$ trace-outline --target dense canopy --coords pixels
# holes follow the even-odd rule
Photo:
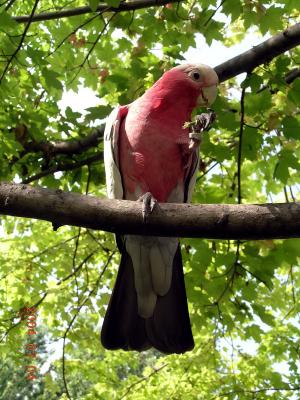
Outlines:
[[[101,347],[99,336],[102,320],[116,274],[119,259],[113,233],[65,225],[59,228],[41,220],[1,216],[0,241],[0,397],[7,399],[165,399],[298,399],[300,395],[299,353],[300,239],[254,240],[181,239],[190,314],[196,346],[194,350],[183,355],[166,356],[156,351],[137,352],[106,351]],[[200,38],[211,46],[220,43],[229,48],[249,35],[274,36],[299,22],[299,0],[214,0],[184,1],[140,0],[128,1],[110,0],[105,4],[92,0],[29,0],[1,0],[0,7],[0,181],[38,185],[51,189],[105,197],[102,134],[102,121],[116,104],[127,104],[134,100],[158,79],[165,70],[186,60],[186,52],[191,48],[197,49],[201,61]],[[218,99],[213,107],[218,117],[213,128],[204,138],[201,150],[202,160],[193,201],[199,204],[296,202],[299,198],[300,144],[300,55],[300,32],[288,51],[267,52],[264,61],[240,81],[236,79],[235,62],[231,66],[232,72],[220,86]],[[82,86],[93,89],[99,98],[99,104],[80,113],[68,106],[63,112],[59,104],[64,92],[70,90],[78,92]]]

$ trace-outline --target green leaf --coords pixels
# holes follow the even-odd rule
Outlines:
[[[276,68],[276,72],[282,76],[287,70],[287,68],[290,64],[291,61],[289,57],[282,55],[277,58],[276,58],[275,62]]]
[[[31,47],[32,46],[27,46],[26,51],[28,55],[32,60],[35,63],[41,65],[45,65],[47,64],[45,60],[44,61],[45,54],[43,51],[37,50]]]
[[[285,137],[289,138],[300,139],[300,123],[298,119],[294,117],[292,117],[288,116],[284,118],[282,122],[283,128],[283,132],[285,136]]]
[[[257,92],[261,85],[262,85],[263,81],[262,77],[254,73],[251,74],[245,78],[245,80],[241,83],[241,87],[244,88],[250,87],[252,92]]]
[[[9,13],[4,10],[3,9],[0,13],[0,31],[5,31],[3,32],[10,31],[18,26],[18,25],[14,19],[9,14]]]
[[[96,11],[99,4],[99,0],[88,0],[89,2],[90,7],[92,11]]]
[[[111,111],[111,107],[109,106],[104,106],[100,105],[96,107],[90,107],[85,110],[88,112],[88,113],[85,118],[86,123],[87,122],[99,119],[103,119],[107,117]]]
[[[252,338],[257,342],[259,343],[261,341],[261,337],[263,333],[262,329],[257,325],[255,324],[253,324],[245,328],[245,333],[247,337]]]
[[[78,112],[75,112],[68,106],[65,111],[66,117],[68,120],[69,121],[75,121],[82,116],[82,114]]]
[[[244,128],[243,139],[243,145],[242,154],[244,158],[249,158],[247,159],[253,160],[257,159],[257,154],[262,144],[262,136],[256,128],[252,128],[247,126]]]
[[[58,78],[60,75],[56,72],[45,68],[42,70],[42,74],[45,79],[45,83],[47,88],[51,90],[52,89],[56,89],[62,91],[63,87],[62,88],[62,84]]]
[[[283,183],[286,184],[288,179],[290,176],[289,169],[289,165],[286,159],[280,159],[276,165],[274,171],[274,178],[278,179],[279,180]]]
[[[261,321],[270,326],[274,326],[275,322],[274,316],[267,312],[263,306],[257,304],[253,304],[252,307],[253,309],[257,314],[260,317]]]
[[[289,89],[288,97],[294,104],[299,106],[300,102],[300,80],[298,79],[292,83],[292,86],[290,90]]]
[[[272,102],[272,98],[271,94],[267,91],[264,91],[260,93],[247,93],[245,97],[245,107],[247,111],[247,113],[251,115],[260,114],[269,109],[270,109]]]
[[[242,11],[242,7],[241,2],[240,0],[226,0],[223,5],[222,8],[223,12],[227,15],[230,15],[232,19],[232,21],[235,21],[240,15]]]

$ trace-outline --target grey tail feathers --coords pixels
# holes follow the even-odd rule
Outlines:
[[[124,246],[122,246],[121,253],[122,251],[121,261],[116,281],[106,313],[103,324],[101,334],[101,341],[103,346],[107,349],[113,350],[117,349],[142,351],[153,347],[162,352],[167,354],[176,353],[183,353],[193,349],[194,345],[190,322],[184,281],[182,259],[179,245],[174,256],[171,287],[166,295],[158,297],[153,315],[149,318],[143,318],[138,315],[137,297],[134,285],[134,275],[132,261]]]

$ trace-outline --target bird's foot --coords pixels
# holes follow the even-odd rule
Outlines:
[[[204,113],[199,114],[201,115],[196,115],[194,121],[189,122],[185,124],[184,128],[191,128],[191,132],[190,130],[189,135],[190,140],[189,149],[193,149],[197,147],[201,144],[203,133],[204,132],[206,132],[210,130],[213,124],[216,119],[216,115],[214,111],[212,109],[208,109],[208,112]]]
[[[143,203],[142,208],[142,214],[144,222],[145,222],[147,217],[151,214],[154,208],[157,203],[157,201],[152,195],[150,192],[147,192],[138,198],[138,201]]]

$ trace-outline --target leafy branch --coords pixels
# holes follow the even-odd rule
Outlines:
[[[84,159],[71,161],[68,159],[67,161],[55,160],[56,156],[66,155],[67,156],[78,155],[88,150],[88,149],[97,147],[103,137],[104,129],[103,125],[100,126],[90,134],[82,138],[63,141],[37,141],[32,138],[28,129],[24,124],[20,124],[15,129],[15,139],[20,143],[24,150],[20,151],[19,156],[14,156],[9,162],[10,166],[21,160],[24,156],[30,153],[42,153],[46,165],[43,164],[42,171],[23,179],[22,183],[29,183],[55,173],[55,172],[70,171],[86,165],[90,165],[103,159],[102,152],[98,152],[95,155],[87,157]],[[52,165],[49,167],[50,160]]]
[[[184,0],[134,0],[127,2],[121,2],[118,7],[112,7],[107,4],[103,3],[98,6],[95,11],[98,12],[112,12],[116,13],[130,11],[152,7],[157,7],[165,5],[169,3],[178,3]],[[47,12],[38,14],[33,17],[32,22],[42,21],[65,18],[75,16],[81,15],[94,12],[89,6],[67,9],[54,12]],[[25,23],[29,20],[30,16],[26,15],[22,16],[17,16],[13,17],[16,22],[21,23]]]
[[[77,267],[74,266],[73,271],[68,275],[63,278],[58,282],[57,281],[57,286],[61,285],[64,282],[68,280],[72,277],[74,276],[76,277],[78,272],[79,272],[86,263],[99,251],[98,247],[91,252],[79,263]]]
[[[22,323],[22,317],[19,315],[14,314],[10,320],[11,321],[11,325],[10,326],[3,335],[0,339],[0,343],[2,343],[6,338],[10,332],[20,324]],[[35,304],[30,307],[32,308],[37,308],[44,300],[47,296],[48,294],[47,292],[42,295],[42,296]],[[19,318],[17,322],[14,323],[15,318]],[[21,309],[19,312],[20,313]]]
[[[24,43],[26,36],[34,17],[35,11],[39,2],[39,0],[35,0],[35,3],[33,7],[30,15],[28,18],[26,26],[21,37],[21,39],[17,47],[14,52],[13,52],[9,58],[3,71],[0,77],[0,85],[2,81],[11,64],[13,60],[21,49]]]
[[[89,18],[81,24],[77,26],[74,30],[61,40],[59,44],[48,54],[48,57],[52,55],[68,40],[71,36],[76,34],[78,31],[84,27],[85,27],[95,19],[99,17],[104,11],[96,14]]]
[[[70,83],[71,83],[75,80],[78,75],[80,71],[84,66],[85,65],[94,49],[100,40],[102,36],[106,30],[110,22],[114,17],[116,15],[115,13],[110,16],[107,21],[103,20],[104,24],[104,26],[103,28],[98,35],[96,39],[93,43],[92,45],[81,64],[74,68],[78,68],[78,70],[77,72],[72,79]]]
[[[64,333],[63,338],[63,343],[62,366],[62,374],[65,391],[66,395],[68,399],[71,399],[70,394],[68,388],[66,377],[65,347],[67,336],[82,308],[93,294],[94,294],[98,287],[100,282],[113,257],[115,253],[115,251],[113,251],[109,256],[98,278],[95,283],[94,287],[89,291],[86,297],[76,309],[76,313],[74,314],[67,327],[67,328]]]
[[[218,394],[217,396],[211,398],[211,400],[215,400],[221,398],[219,397],[224,397],[241,394],[252,394],[253,396],[259,393],[262,393],[270,391],[276,392],[280,391],[287,392],[299,391],[300,390],[300,386],[297,386],[293,387],[289,386],[287,387],[270,387],[257,389],[249,390],[235,390]]]
[[[18,125],[15,129],[15,137],[17,141],[21,144],[25,151],[22,156],[29,153],[42,152],[46,158],[51,158],[60,154],[69,155],[80,154],[92,147],[96,147],[100,141],[103,137],[104,131],[104,125],[100,126],[88,135],[82,138],[63,141],[41,141],[39,142],[30,137],[29,133],[25,125]]]
[[[124,399],[130,392],[133,388],[141,383],[150,379],[151,377],[159,372],[167,366],[168,366],[168,363],[166,363],[159,367],[153,367],[153,371],[148,375],[141,378],[129,386],[128,387],[126,391],[120,398],[120,400]]]
[[[271,38],[250,50],[215,67],[215,69],[219,77],[220,83],[243,72],[248,72],[257,66],[270,60],[285,51],[300,44],[300,24],[298,23],[285,31]],[[24,149],[20,156],[21,157],[30,152],[37,152],[41,151],[44,155],[45,159],[53,158],[56,154],[67,154],[65,155],[79,154],[92,147],[96,147],[103,136],[104,126],[100,126],[96,130],[86,137],[76,140],[72,140],[52,142],[37,142],[33,140],[28,140],[28,134],[16,135],[16,139],[20,142]],[[92,163],[94,159],[87,159],[86,162],[82,161],[71,164],[67,162],[54,166],[35,175],[24,179],[22,183],[28,183],[34,181],[58,171],[63,171],[70,170]],[[285,79],[288,85],[300,76],[300,69],[296,68],[287,73]],[[102,35],[103,31],[101,31],[80,67],[82,67],[86,61]],[[96,162],[101,159],[100,155],[94,158]],[[240,182],[240,169],[238,172],[238,179]],[[266,89],[268,86],[263,86],[260,91]],[[104,25],[105,30],[109,22]],[[14,162],[18,160],[15,156]],[[241,198],[241,192],[238,197]],[[241,147],[241,139],[239,145]],[[240,191],[240,183],[238,186]]]

